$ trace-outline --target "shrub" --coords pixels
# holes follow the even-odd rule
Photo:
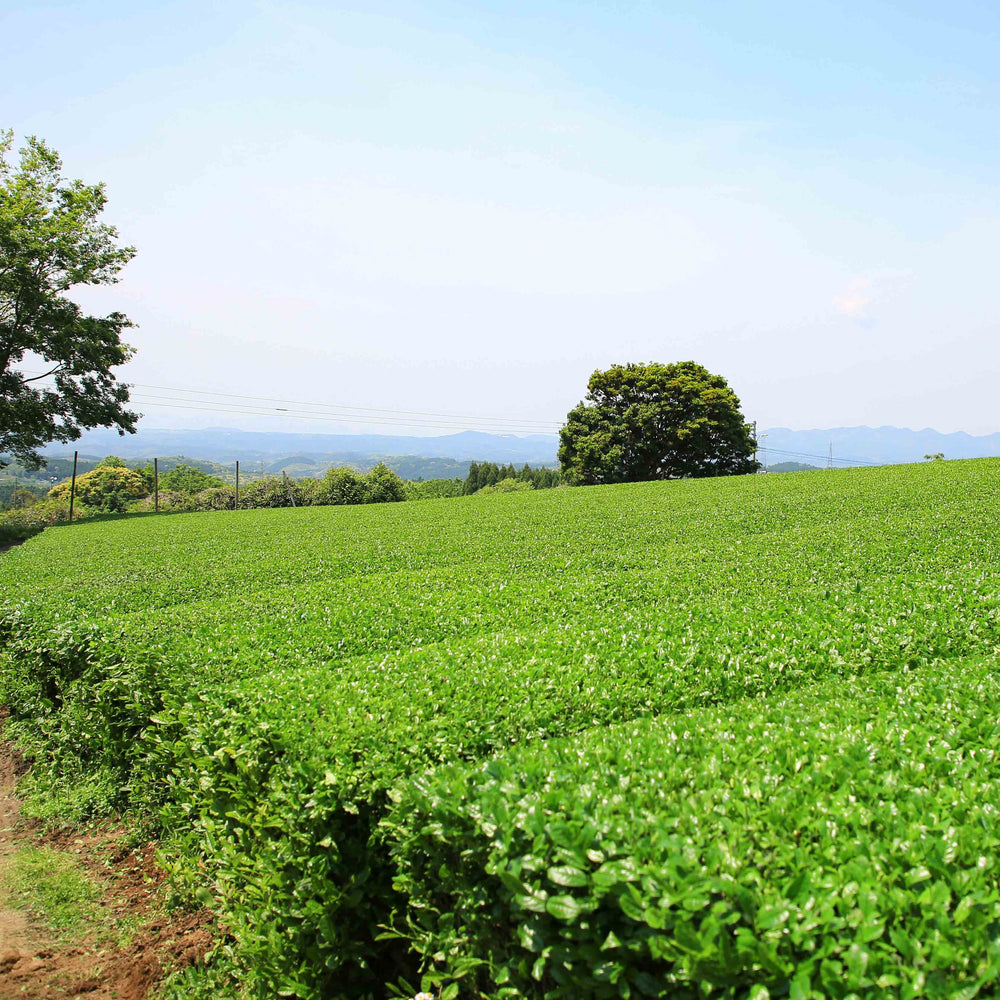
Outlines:
[[[463,495],[464,481],[458,478],[438,478],[424,481],[413,481],[405,482],[406,497],[408,501],[457,497]]]
[[[325,493],[323,480],[311,477],[306,477],[296,481],[301,493],[303,506],[310,506],[321,505],[327,502],[323,499]]]
[[[305,499],[301,485],[294,480],[272,476],[255,481],[240,489],[240,508],[247,509],[276,508],[305,505]]]
[[[508,478],[500,481],[494,485],[488,485],[478,490],[475,495],[483,495],[501,493],[510,493],[530,491],[534,489],[533,483],[527,481]]]
[[[399,476],[385,465],[381,463],[371,470],[362,480],[363,502],[368,503],[397,502],[406,500],[406,490],[405,485]]]
[[[957,859],[993,831],[995,736],[986,728],[981,756],[972,737],[998,700],[986,677],[967,683],[959,662],[1000,646],[1000,550],[990,544],[1000,505],[1000,461],[833,472],[829,477],[751,477],[542,492],[509,503],[418,504],[404,511],[383,507],[124,520],[49,533],[0,559],[0,682],[15,726],[40,731],[31,781],[46,792],[101,770],[92,802],[163,810],[164,848],[176,884],[213,902],[262,996],[362,997],[397,975],[411,941],[448,998],[471,983],[500,995],[505,967],[530,997],[565,988],[553,970],[569,949],[567,975],[586,985],[600,965],[619,991],[641,992],[635,955],[663,930],[617,913],[618,883],[593,913],[620,928],[597,964],[583,923],[561,899],[530,922],[491,863],[491,832],[471,829],[479,806],[509,859],[524,859],[522,835],[536,836],[543,869],[514,872],[524,886],[567,864],[539,817],[504,819],[503,809],[524,801],[578,820],[577,798],[622,836],[601,835],[649,867],[635,885],[644,912],[663,910],[671,855],[655,838],[688,815],[683,792],[728,812],[693,812],[738,854],[753,838],[762,909],[785,893],[780,853],[799,827],[782,786],[822,803],[841,776],[858,809],[857,839],[831,846],[833,860],[864,842],[863,809],[892,824],[837,771],[838,761],[874,781],[887,803],[925,807],[919,826],[894,833],[932,857],[913,856],[913,883],[929,891],[926,924],[893,881],[887,896],[903,906],[867,960],[833,923],[827,969],[850,981],[850,961],[883,970],[858,996],[895,997],[885,957],[897,939],[937,975],[925,992],[947,996],[940,967],[956,944],[936,888],[919,871],[944,868],[954,922],[977,948],[997,895],[976,871],[954,875],[946,817],[958,832]],[[878,684],[882,670],[904,691],[852,718],[833,703],[828,717],[788,691],[824,679],[850,703]],[[457,803],[389,799],[438,764],[456,764]],[[499,914],[488,952],[472,914],[454,909],[471,884]],[[648,964],[683,999],[685,967],[666,952]],[[533,756],[511,757],[511,747],[577,736],[534,769]],[[939,660],[955,669],[954,700],[945,680],[912,688],[913,675]],[[911,770],[884,727],[896,714],[916,741]],[[746,970],[737,965],[730,997],[764,996]],[[853,887],[825,870],[821,894],[860,900]],[[668,728],[633,737],[632,720],[657,714]],[[746,745],[712,744],[732,717]],[[477,761],[498,755],[509,789]],[[580,733],[616,724],[605,745]],[[424,902],[455,918],[456,939]],[[520,930],[545,940],[541,953],[520,941]],[[817,744],[824,726],[852,739]],[[698,769],[684,789],[669,786],[692,765]],[[422,785],[446,799],[451,785]],[[958,894],[967,873],[974,899]],[[810,758],[792,754],[801,735]],[[379,940],[388,925],[405,937]],[[805,733],[780,728],[801,718]]]
[[[142,473],[117,465],[102,465],[76,479],[76,500],[99,513],[124,513],[132,501],[147,496],[149,491]],[[66,481],[49,490],[48,497],[69,503],[72,482]]]
[[[197,493],[193,498],[197,510],[204,511],[231,510],[235,509],[235,490],[233,486],[224,485],[203,490]]]
[[[176,491],[191,494],[198,493],[210,488],[217,488],[224,485],[222,480],[203,471],[182,463],[159,477],[159,483],[162,490]]]
[[[8,511],[0,514],[0,546],[7,546],[24,540],[40,532],[46,527],[69,521],[69,506],[57,500],[42,500],[27,508]],[[81,517],[88,513],[85,508],[81,506]]]
[[[159,494],[159,511],[164,512],[170,512],[193,511],[198,509],[195,498],[184,492],[160,489]],[[153,512],[156,508],[156,498],[151,495],[140,500],[131,506],[131,510],[135,512]]]
[[[364,503],[363,479],[352,469],[345,467],[335,467],[328,470],[325,476],[320,482],[320,487],[316,495],[313,499],[313,503],[320,504],[346,505]]]
[[[24,487],[20,487],[12,491],[10,496],[9,509],[13,510],[26,508],[32,506],[39,501],[40,497],[39,493]]]

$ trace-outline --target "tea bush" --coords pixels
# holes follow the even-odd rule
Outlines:
[[[515,913],[497,930],[496,955],[480,947],[438,960],[431,949],[450,932],[423,918],[433,864],[441,847],[389,799],[436,768],[477,762],[546,740],[617,738],[636,719],[718,711],[751,721],[775,700],[818,683],[858,690],[904,671],[937,671],[1000,648],[1000,554],[996,532],[1000,462],[986,460],[793,477],[752,477],[488,495],[442,504],[384,504],[191,514],[75,525],[44,534],[0,558],[0,699],[12,709],[11,731],[33,748],[36,796],[71,773],[93,775],[92,811],[112,807],[157,814],[176,885],[212,904],[235,934],[247,981],[260,996],[361,996],[414,971],[421,955],[450,991],[468,962],[467,982],[499,992],[501,967],[519,977],[524,956],[508,949]],[[548,964],[533,978],[521,985],[531,995],[562,988]],[[631,972],[617,974],[615,989],[641,989]],[[457,900],[466,883],[438,877]],[[415,818],[432,807],[407,798]],[[665,957],[644,971],[668,974]],[[85,790],[74,797],[74,809],[88,809]],[[705,990],[730,988],[709,976]],[[996,706],[984,681],[983,707]]]
[[[16,544],[42,532],[44,528],[69,522],[69,505],[58,500],[41,500],[27,507],[0,512],[0,547]],[[92,513],[81,504],[80,508],[84,514]]]
[[[526,747],[470,768],[449,767],[400,785],[389,820],[397,867],[396,888],[407,895],[397,930],[424,958],[424,990],[461,984],[463,995],[494,998],[539,995],[555,998],[788,996],[799,1000],[872,996],[897,998],[994,995],[1000,982],[1000,830],[1000,737],[995,715],[1000,691],[995,664],[975,663],[827,682],[737,712],[733,706],[689,711],[676,717],[590,731],[579,737]]]

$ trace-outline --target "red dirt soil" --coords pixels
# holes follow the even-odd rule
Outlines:
[[[164,876],[156,861],[152,842],[135,849],[120,848],[122,832],[111,827],[46,833],[21,818],[13,787],[25,769],[21,755],[8,743],[0,742],[0,867],[23,845],[44,846],[73,852],[103,893],[99,906],[109,921],[126,916],[137,917],[142,926],[126,947],[117,948],[97,934],[69,945],[61,943],[33,922],[29,913],[0,907],[0,998],[27,1000],[66,1000],[71,997],[95,1000],[145,1000],[151,988],[169,972],[202,961],[219,933],[208,911],[164,917],[159,904]]]

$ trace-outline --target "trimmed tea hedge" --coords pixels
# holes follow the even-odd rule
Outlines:
[[[593,730],[579,737],[526,747],[470,768],[450,767],[400,785],[388,820],[397,868],[396,887],[406,895],[397,930],[424,958],[425,986],[485,997],[786,997],[796,1000],[877,996],[888,998],[994,996],[1000,979],[1000,728],[996,723],[1000,676],[992,664],[963,664],[821,684],[765,703],[687,712],[678,717]]]
[[[809,475],[648,484],[480,497],[448,503],[213,513],[59,527],[0,557],[0,698],[13,710],[13,729],[35,754],[34,787],[60,792],[51,808],[80,812],[130,808],[159,816],[176,883],[214,906],[235,933],[248,981],[261,996],[360,996],[414,970],[407,938],[378,938],[405,925],[406,901],[382,821],[391,815],[390,790],[443,764],[470,763],[525,745],[635,720],[779,695],[817,681],[917,668],[991,654],[1000,646],[1000,554],[996,534],[1000,462],[984,461]]]

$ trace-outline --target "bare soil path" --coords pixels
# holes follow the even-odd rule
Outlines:
[[[169,916],[162,909],[163,873],[156,864],[154,844],[123,849],[121,831],[110,827],[75,831],[45,832],[22,818],[13,789],[25,767],[18,751],[8,743],[0,742],[0,884],[21,851],[37,847],[70,853],[100,891],[95,905],[96,920],[69,941],[41,923],[31,906],[6,893],[0,905],[0,1000],[144,1000],[169,971],[202,961],[212,944],[215,928],[207,911]]]

